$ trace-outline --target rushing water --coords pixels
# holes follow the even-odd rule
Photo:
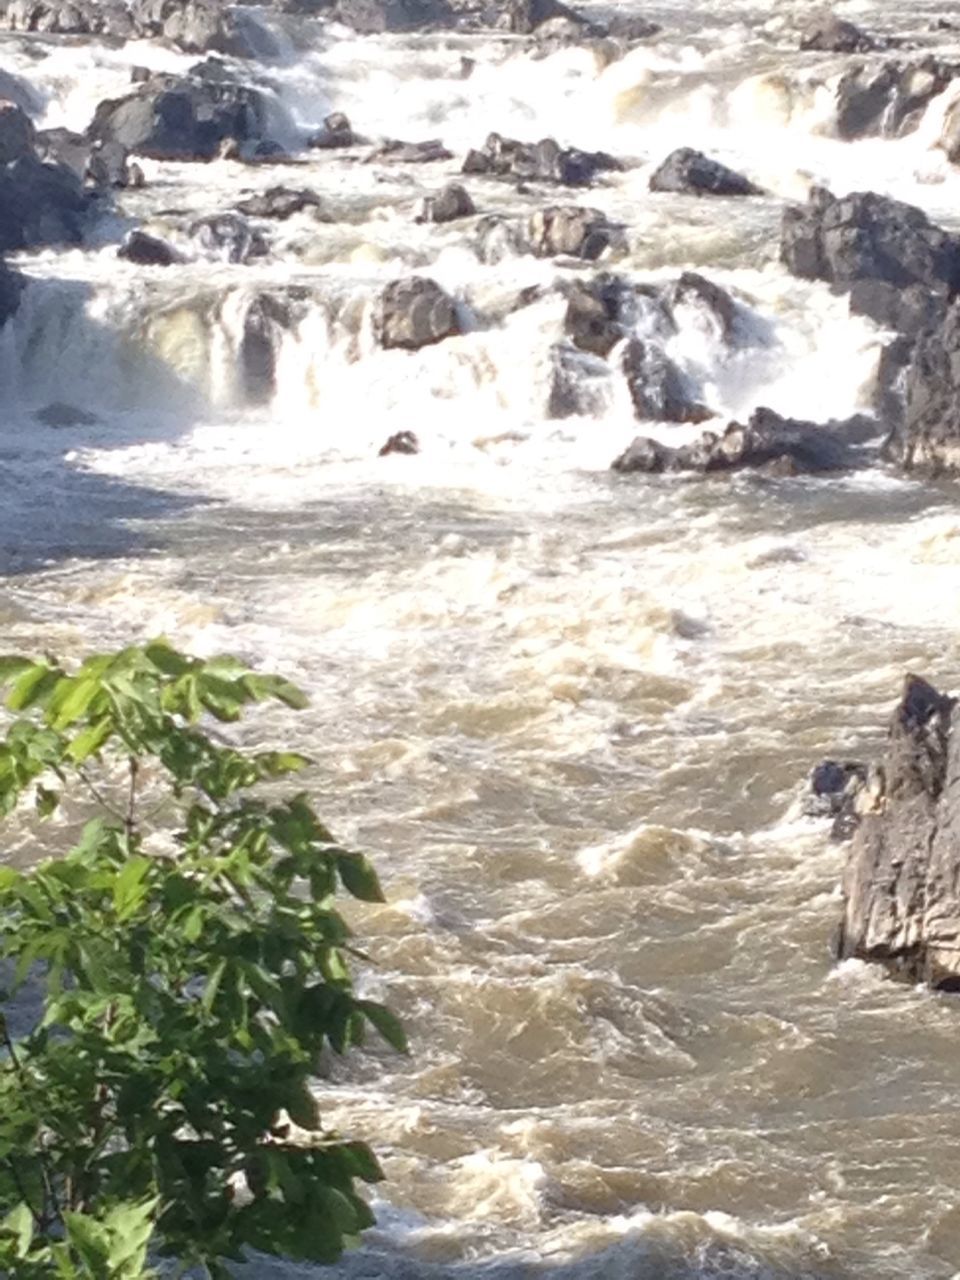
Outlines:
[[[585,268],[523,258],[480,264],[461,228],[414,225],[413,203],[457,172],[458,162],[404,169],[326,154],[280,176],[318,190],[337,220],[291,219],[266,265],[132,268],[112,256],[122,220],[214,211],[278,174],[230,165],[156,165],[89,249],[24,260],[33,282],[0,344],[6,402],[0,440],[4,644],[67,650],[163,632],[200,652],[227,650],[295,677],[313,693],[312,710],[285,727],[317,760],[312,783],[333,826],[377,856],[391,901],[355,914],[375,966],[362,980],[406,1017],[415,1049],[409,1062],[375,1051],[342,1064],[321,1094],[326,1119],[379,1145],[389,1177],[368,1242],[334,1274],[402,1280],[443,1275],[625,1280],[944,1278],[960,1274],[959,1011],[955,999],[897,986],[859,964],[831,964],[842,853],[798,807],[798,793],[813,761],[875,755],[902,673],[915,668],[954,688],[960,680],[960,513],[956,493],[873,469],[842,480],[616,478],[607,466],[638,430],[622,388],[600,385],[595,418],[547,420],[548,347],[559,335],[564,303],[550,285]],[[958,226],[960,175],[933,146],[952,86],[906,139],[843,144],[829,136],[840,58],[795,54],[797,9],[717,1],[652,9],[665,34],[615,61],[583,48],[537,57],[522,42],[484,37],[304,38],[270,18],[283,57],[261,68],[288,136],[338,109],[368,136],[441,137],[458,154],[491,130],[612,150],[638,163],[581,198],[626,223],[629,244],[615,269],[645,282],[694,266],[737,294],[739,335],[732,349],[692,307],[671,348],[710,406],[732,416],[764,404],[797,417],[843,416],[866,404],[882,335],[824,287],[791,280],[776,263],[779,211],[814,182],[899,195]],[[42,122],[82,127],[100,99],[124,91],[132,64],[175,69],[193,61],[166,50],[7,39],[0,64],[36,86]],[[469,332],[418,354],[374,350],[368,300],[403,269],[426,270],[465,301]],[[742,203],[649,196],[649,169],[677,144],[693,144],[740,168],[772,194]],[[295,320],[278,336],[274,387],[252,407],[241,370],[244,315],[264,291],[296,301]],[[929,34],[942,5],[847,4],[844,15],[948,49],[952,33]],[[92,411],[96,424],[60,430],[38,426],[31,410],[56,399]],[[470,186],[483,212],[548,202],[478,178]],[[418,432],[420,456],[376,458],[382,440],[400,428]],[[527,285],[544,286],[537,302],[513,311],[511,300]],[[252,1275],[303,1276],[310,1269],[261,1266]]]

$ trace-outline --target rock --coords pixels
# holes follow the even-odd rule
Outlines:
[[[264,52],[264,34],[261,28],[239,10],[215,0],[178,0],[177,4],[162,0],[10,0],[0,11],[0,26],[16,31],[28,31],[77,36],[97,36],[115,40],[163,38],[190,52],[216,51],[233,56],[245,57],[258,56]]]
[[[307,208],[321,208],[321,200],[315,192],[305,189],[296,190],[279,186],[251,195],[236,203],[235,207],[238,212],[246,216],[270,219],[285,220]]]
[[[196,72],[189,77],[157,76],[125,97],[100,103],[86,134],[91,141],[120,144],[127,152],[161,160],[195,161],[212,159],[226,140],[256,143],[264,139],[267,116],[266,101],[259,91]]]
[[[18,308],[22,292],[26,285],[26,279],[17,272],[9,268],[7,264],[0,257],[0,326],[4,325],[16,312]]]
[[[761,190],[743,176],[691,148],[681,148],[671,153],[649,179],[649,189],[655,192],[726,196],[744,196],[761,194]]]
[[[547,408],[547,418],[562,419],[576,416],[580,417],[601,416],[610,404],[610,369],[606,362],[567,343],[557,343],[550,351],[551,366]]]
[[[67,166],[45,163],[33,156],[24,156],[0,169],[0,252],[61,244],[74,245],[81,243],[90,207],[90,199],[76,175]]]
[[[960,473],[960,303],[954,300],[945,311],[943,320],[921,335],[914,348],[905,376],[905,402],[902,422],[895,425],[884,447],[885,455],[905,468],[937,475]]]
[[[36,420],[42,424],[54,428],[65,428],[97,425],[99,420],[96,416],[74,405],[63,402],[53,402],[36,411],[32,414]]]
[[[476,214],[476,208],[469,194],[461,184],[449,184],[433,196],[424,197],[420,204],[415,220],[419,222],[445,223]]]
[[[889,60],[854,64],[840,80],[836,92],[836,132],[841,139],[850,140],[873,135],[896,137],[916,127],[928,103],[943,91],[960,70],[960,65],[928,55],[917,61]]]
[[[276,354],[284,331],[291,326],[290,310],[283,300],[266,292],[254,297],[245,315],[239,356],[245,399],[248,404],[267,404],[274,398],[277,388]]]
[[[36,142],[36,131],[32,121],[25,111],[13,102],[0,100],[0,165],[4,165],[23,158],[33,156]]]
[[[573,186],[587,185],[601,172],[622,170],[623,164],[608,154],[601,152],[585,152],[575,148],[563,148],[551,137],[534,144],[526,144],[491,132],[482,148],[469,151],[461,169],[463,173],[487,174],[516,177],[522,180],[551,182]]]
[[[41,159],[66,166],[87,186],[100,190],[131,187],[143,185],[143,176],[137,165],[131,164],[125,147],[117,142],[92,142],[84,136],[63,128],[55,128],[37,133],[37,152]]]
[[[565,332],[577,348],[605,358],[617,343],[624,339],[636,315],[635,290],[626,280],[608,273],[603,273],[588,281],[577,281],[570,287],[564,325]]]
[[[860,819],[860,799],[868,783],[868,768],[860,762],[840,762],[825,760],[811,771],[807,791],[802,800],[801,811],[807,817],[832,819],[830,834],[832,839],[840,841],[852,838]]]
[[[605,36],[628,43],[644,41],[659,33],[662,28],[656,23],[636,14],[614,13],[600,24]]]
[[[336,149],[353,147],[360,141],[354,133],[349,119],[344,113],[334,113],[326,117],[322,129],[307,140],[307,147],[315,149]]]
[[[945,696],[919,676],[908,675],[891,723],[883,765],[873,774],[861,807],[863,814],[851,846],[843,879],[843,913],[837,941],[837,956],[879,963],[895,976],[912,983],[924,982],[942,989],[956,989],[960,980],[960,755],[960,715],[956,699]]]
[[[694,398],[685,378],[679,369],[657,344],[632,336],[623,353],[622,369],[628,385],[636,416],[639,420],[666,421],[680,423],[702,423],[715,415]]]
[[[862,429],[862,421],[858,418],[851,430],[847,423],[821,425],[784,418],[768,409],[760,408],[754,412],[746,426],[731,422],[722,435],[706,431],[696,442],[676,448],[643,438],[636,439],[612,464],[614,470],[625,473],[636,472],[688,471],[701,473],[763,467],[781,474],[816,473],[848,469],[857,461],[851,447]]]
[[[383,457],[393,454],[410,455],[415,455],[420,453],[419,440],[415,433],[409,430],[404,430],[390,436],[378,452],[378,456]]]
[[[168,266],[182,261],[181,255],[166,241],[139,230],[132,230],[126,237],[117,251],[117,257],[140,265],[157,266]]]
[[[407,279],[393,281],[386,286],[379,298],[374,321],[375,331],[383,347],[415,350],[461,332],[456,306],[452,298],[431,279],[413,276]]]
[[[527,221],[527,234],[531,252],[537,257],[549,257],[563,255],[594,261],[610,246],[613,230],[603,214],[597,210],[578,206],[551,206],[535,211]]]
[[[556,0],[507,0],[497,24],[516,34],[529,35],[536,31],[546,23],[561,20],[572,24],[575,30],[579,31],[589,26],[588,22],[573,10]]]
[[[940,137],[939,144],[952,164],[960,164],[960,99],[952,104],[946,113]]]
[[[733,298],[725,289],[698,273],[687,270],[664,290],[664,301],[672,314],[680,306],[693,306],[708,318],[724,341],[731,343],[736,341],[739,322],[739,309]]]
[[[825,280],[843,288],[856,289],[856,309],[883,324],[917,325],[936,312],[936,304],[917,294],[897,299],[895,292],[918,286],[944,300],[960,285],[960,240],[931,223],[920,209],[873,193],[854,193],[839,200],[822,189],[814,189],[806,206],[785,209],[781,232],[780,259],[793,274],[804,278]],[[894,290],[857,285],[864,281],[885,283]]]
[[[879,47],[878,42],[853,23],[839,18],[829,12],[813,16],[805,26],[800,37],[799,47],[801,51],[813,51],[843,53],[861,53],[871,51]]]
[[[232,264],[244,264],[252,259],[265,256],[269,253],[269,246],[261,233],[251,228],[246,219],[239,214],[227,212],[196,220],[189,227],[188,234],[196,239],[202,252],[209,257]]]
[[[448,27],[453,24],[453,12],[444,0],[337,0],[332,12],[333,18],[362,34],[381,34],[385,32],[407,32],[431,28],[435,29]]]
[[[392,139],[388,139],[383,142],[366,158],[367,162],[412,163],[431,163],[453,159],[452,154],[438,138],[413,143]]]

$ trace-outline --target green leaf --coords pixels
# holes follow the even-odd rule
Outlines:
[[[162,639],[158,639],[148,644],[144,649],[144,655],[153,666],[164,675],[174,677],[179,677],[189,670],[193,664],[191,660],[173,648],[169,643]]]
[[[0,1224],[0,1228],[14,1237],[17,1258],[22,1259],[26,1257],[34,1236],[34,1221],[32,1212],[26,1204],[20,1203],[3,1220]]]
[[[376,1002],[357,1000],[356,1006],[392,1048],[403,1054],[409,1053],[409,1046],[406,1034],[402,1025],[398,1018],[384,1006]]]
[[[129,859],[119,872],[114,883],[113,899],[118,921],[125,921],[135,914],[145,900],[149,891],[149,885],[145,882],[153,864],[151,859],[139,856]]]
[[[4,684],[17,677],[36,665],[35,660],[18,655],[0,655],[0,684]]]
[[[345,889],[352,895],[361,900],[371,902],[384,902],[385,898],[374,868],[365,855],[353,852],[338,851],[336,856],[338,871]]]
[[[200,1006],[207,1015],[211,1012],[228,964],[227,959],[222,959],[214,968],[208,978],[200,1002]]]
[[[86,727],[71,740],[66,749],[67,756],[77,764],[82,764],[89,758],[97,753],[113,734],[115,726],[111,716],[104,716]]]
[[[102,1224],[84,1214],[73,1212],[64,1212],[63,1219],[69,1244],[79,1257],[81,1261],[92,1273],[94,1277],[104,1276],[109,1259],[109,1237]]]
[[[16,711],[25,710],[39,702],[57,686],[61,674],[42,663],[32,665],[17,678],[6,702],[9,709]]]
[[[91,676],[61,677],[48,703],[48,718],[54,729],[61,730],[66,729],[82,718],[102,690],[102,684],[98,678]]]

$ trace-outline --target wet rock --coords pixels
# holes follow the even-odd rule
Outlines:
[[[822,425],[784,418],[769,409],[761,408],[754,412],[746,426],[731,422],[722,434],[707,431],[695,442],[675,448],[644,438],[637,438],[612,464],[614,470],[624,473],[678,471],[703,473],[750,468],[763,468],[781,474],[820,473],[848,469],[856,464],[856,456],[852,447],[862,427],[860,419],[850,433],[846,423]]]
[[[600,24],[604,35],[610,38],[628,43],[640,42],[651,38],[661,31],[660,25],[639,15],[623,13],[615,13]]]
[[[394,281],[386,286],[378,301],[374,322],[375,331],[383,347],[415,350],[440,341],[461,331],[456,306],[452,298],[433,280],[423,277],[413,277]]]
[[[453,24],[453,12],[444,0],[337,0],[331,15],[337,21],[351,27],[360,34],[380,34],[386,32],[407,32],[432,28],[444,28]]]
[[[896,137],[916,127],[923,112],[932,99],[941,93],[960,70],[960,65],[929,55],[921,59],[909,61],[898,59],[854,64],[842,77],[837,86],[836,131],[840,138],[848,140],[877,135]]]
[[[822,13],[811,18],[802,31],[799,44],[799,50],[841,53],[862,53],[871,51],[879,47],[876,40],[854,24],[829,13]]]
[[[444,223],[471,216],[476,213],[474,202],[465,188],[459,184],[450,184],[434,195],[425,197],[420,203],[416,218],[417,222]]]
[[[530,251],[539,258],[565,255],[595,261],[612,243],[613,229],[604,215],[597,210],[578,206],[552,206],[536,211],[529,217],[526,228]]]
[[[290,311],[281,300],[270,294],[260,294],[253,300],[246,313],[239,353],[239,360],[245,400],[249,404],[268,404],[273,398],[277,389],[276,365],[277,351],[284,331],[290,327],[291,320]]]
[[[415,433],[409,430],[404,430],[390,436],[378,452],[378,456],[383,457],[393,454],[410,455],[415,455],[420,453],[419,440]]]
[[[176,4],[158,0],[10,0],[0,11],[0,26],[9,30],[81,36],[98,36],[116,40],[163,38],[190,52],[215,51],[239,57],[257,56],[262,50],[262,36],[258,38],[256,24],[232,6],[215,0],[180,0]]]
[[[97,425],[99,420],[96,416],[83,409],[71,404],[57,401],[53,402],[34,412],[33,417],[43,425],[53,428],[66,428]]]
[[[832,819],[831,838],[835,840],[847,840],[852,837],[860,818],[858,801],[867,785],[868,769],[864,763],[827,760],[817,765],[812,771],[801,804],[801,811],[806,817]]]
[[[714,160],[691,148],[681,148],[671,153],[651,176],[649,180],[649,190],[656,192],[724,196],[744,196],[761,194],[761,190],[745,177]]]
[[[740,310],[730,293],[714,282],[696,272],[687,271],[665,288],[664,300],[671,312],[682,306],[694,306],[710,319],[721,337],[728,343],[732,343],[737,339]]]
[[[431,139],[418,142],[406,142],[394,139],[388,139],[378,146],[367,158],[367,162],[410,163],[433,163],[453,159],[453,153],[448,150],[440,139]]]
[[[547,408],[547,417],[553,419],[600,416],[610,404],[610,369],[605,361],[566,342],[556,344],[550,351],[551,366]]]
[[[702,423],[715,415],[695,398],[682,372],[657,344],[634,337],[629,340],[623,354],[622,368],[630,393],[636,417],[641,420],[687,423]]]
[[[781,232],[781,261],[795,275],[810,279],[822,279],[849,290],[862,281],[883,282],[896,291],[918,286],[944,300],[960,283],[960,240],[931,223],[921,209],[872,193],[854,193],[839,200],[822,189],[814,189],[806,206],[785,209]],[[857,310],[883,324],[911,325],[922,322],[932,304],[917,293],[898,300],[890,289],[860,286],[856,290]]]
[[[42,95],[38,93],[28,81],[8,71],[0,69],[0,99],[15,105],[31,116],[43,114],[44,102]]]
[[[277,186],[255,194],[238,201],[235,206],[238,212],[246,216],[270,219],[285,220],[308,208],[320,209],[322,201],[315,192],[305,189],[298,190]]]
[[[896,424],[885,446],[885,455],[905,468],[933,474],[960,474],[960,303],[954,301],[945,311],[942,321],[920,336],[914,347],[905,375],[905,401],[902,421]]]
[[[333,113],[325,118],[323,128],[308,139],[307,146],[313,149],[337,149],[353,147],[361,141],[354,133],[349,119],[344,113]]]
[[[199,71],[188,77],[161,76],[153,78],[125,97],[99,103],[87,133],[89,140],[122,145],[127,152],[161,160],[199,161],[213,159],[226,140],[258,143],[264,139],[267,115],[265,98],[257,91]]]
[[[605,272],[588,281],[577,281],[569,288],[567,309],[564,321],[564,332],[579,349],[605,358],[617,343],[624,339],[636,315],[636,295],[633,286],[620,277]]]
[[[843,879],[843,911],[837,946],[838,958],[855,958],[881,964],[895,976],[910,982],[925,982],[939,988],[956,989],[960,981],[960,715],[956,699],[945,696],[921,677],[908,675],[892,720],[883,764],[873,775],[860,807],[865,810],[851,845]]]
[[[556,0],[507,0],[497,24],[516,34],[529,35],[541,28],[545,24],[559,20],[571,24],[575,31],[580,31],[589,25],[583,17],[567,6]]]
[[[84,136],[63,128],[56,128],[37,133],[37,153],[41,159],[67,166],[85,185],[99,190],[133,187],[143,184],[143,174],[137,165],[131,163],[126,149],[118,142],[93,142]]]
[[[77,176],[67,166],[45,163],[33,155],[20,158],[0,169],[0,252],[61,244],[72,245],[81,243],[90,210],[90,199]]]
[[[209,257],[232,264],[244,264],[254,259],[266,256],[269,252],[268,242],[260,232],[252,228],[243,215],[228,212],[199,219],[189,225],[188,234],[195,239],[202,253]]]
[[[572,186],[588,185],[599,173],[623,169],[622,163],[605,152],[585,152],[575,148],[563,148],[551,137],[534,144],[528,144],[493,133],[488,136],[483,148],[469,151],[463,163],[462,172],[467,173],[514,177],[526,181],[540,181]]]
[[[141,265],[154,266],[168,266],[182,261],[181,255],[166,241],[139,230],[132,230],[125,238],[117,253],[119,258]]]
[[[12,102],[0,100],[0,166],[34,154],[36,139],[36,131],[32,121],[24,110]]]

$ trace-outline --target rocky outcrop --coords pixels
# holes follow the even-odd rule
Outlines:
[[[723,196],[744,196],[761,194],[761,190],[745,177],[720,163],[691,148],[681,148],[671,153],[649,178],[649,189],[655,192]]]
[[[851,846],[843,879],[844,908],[837,940],[837,956],[880,963],[897,977],[948,989],[960,988],[960,709],[955,698],[947,697],[917,675],[905,679],[902,696],[892,718],[884,761],[868,782],[865,809]]]
[[[440,341],[461,331],[456,306],[452,298],[433,280],[423,277],[413,277],[389,283],[379,297],[374,319],[375,333],[383,347],[415,350]]]
[[[940,299],[943,303],[960,284],[960,240],[930,222],[921,209],[872,193],[854,193],[839,200],[823,189],[814,189],[805,207],[787,207],[782,222],[780,258],[795,276],[826,281],[851,291],[851,309],[902,331],[915,332],[934,316]]]
[[[257,91],[211,73],[186,77],[154,76],[126,97],[100,102],[86,135],[91,141],[118,144],[130,153],[161,160],[204,161],[214,158],[226,142],[257,142],[265,138],[267,113],[265,98]]]
[[[914,346],[906,369],[903,419],[896,423],[885,446],[886,456],[905,468],[935,475],[960,474],[960,301],[954,301],[945,311],[942,319],[924,332]]]
[[[800,51],[812,51],[842,53],[860,53],[872,51],[878,47],[879,42],[851,22],[841,19],[831,13],[821,13],[812,17],[804,27],[800,37],[799,46]]]
[[[641,472],[645,473],[684,472],[706,473],[752,468],[765,468],[780,474],[819,473],[846,470],[856,465],[855,445],[863,442],[871,428],[868,420],[857,418],[845,423],[822,425],[784,418],[769,409],[761,408],[754,412],[746,426],[731,422],[722,434],[706,432],[695,442],[676,448],[649,438],[639,437],[612,464],[613,469],[622,473]]]
[[[889,59],[856,63],[841,77],[836,89],[836,133],[841,139],[850,140],[868,136],[897,137],[916,128],[924,110],[960,71],[960,64],[928,55],[918,60]]]
[[[506,138],[491,132],[482,148],[469,151],[463,163],[462,172],[468,174],[485,174],[515,178],[526,181],[539,181],[571,186],[588,185],[599,173],[622,170],[623,164],[614,157],[604,152],[587,152],[574,148],[563,148],[551,137],[532,144]]]

